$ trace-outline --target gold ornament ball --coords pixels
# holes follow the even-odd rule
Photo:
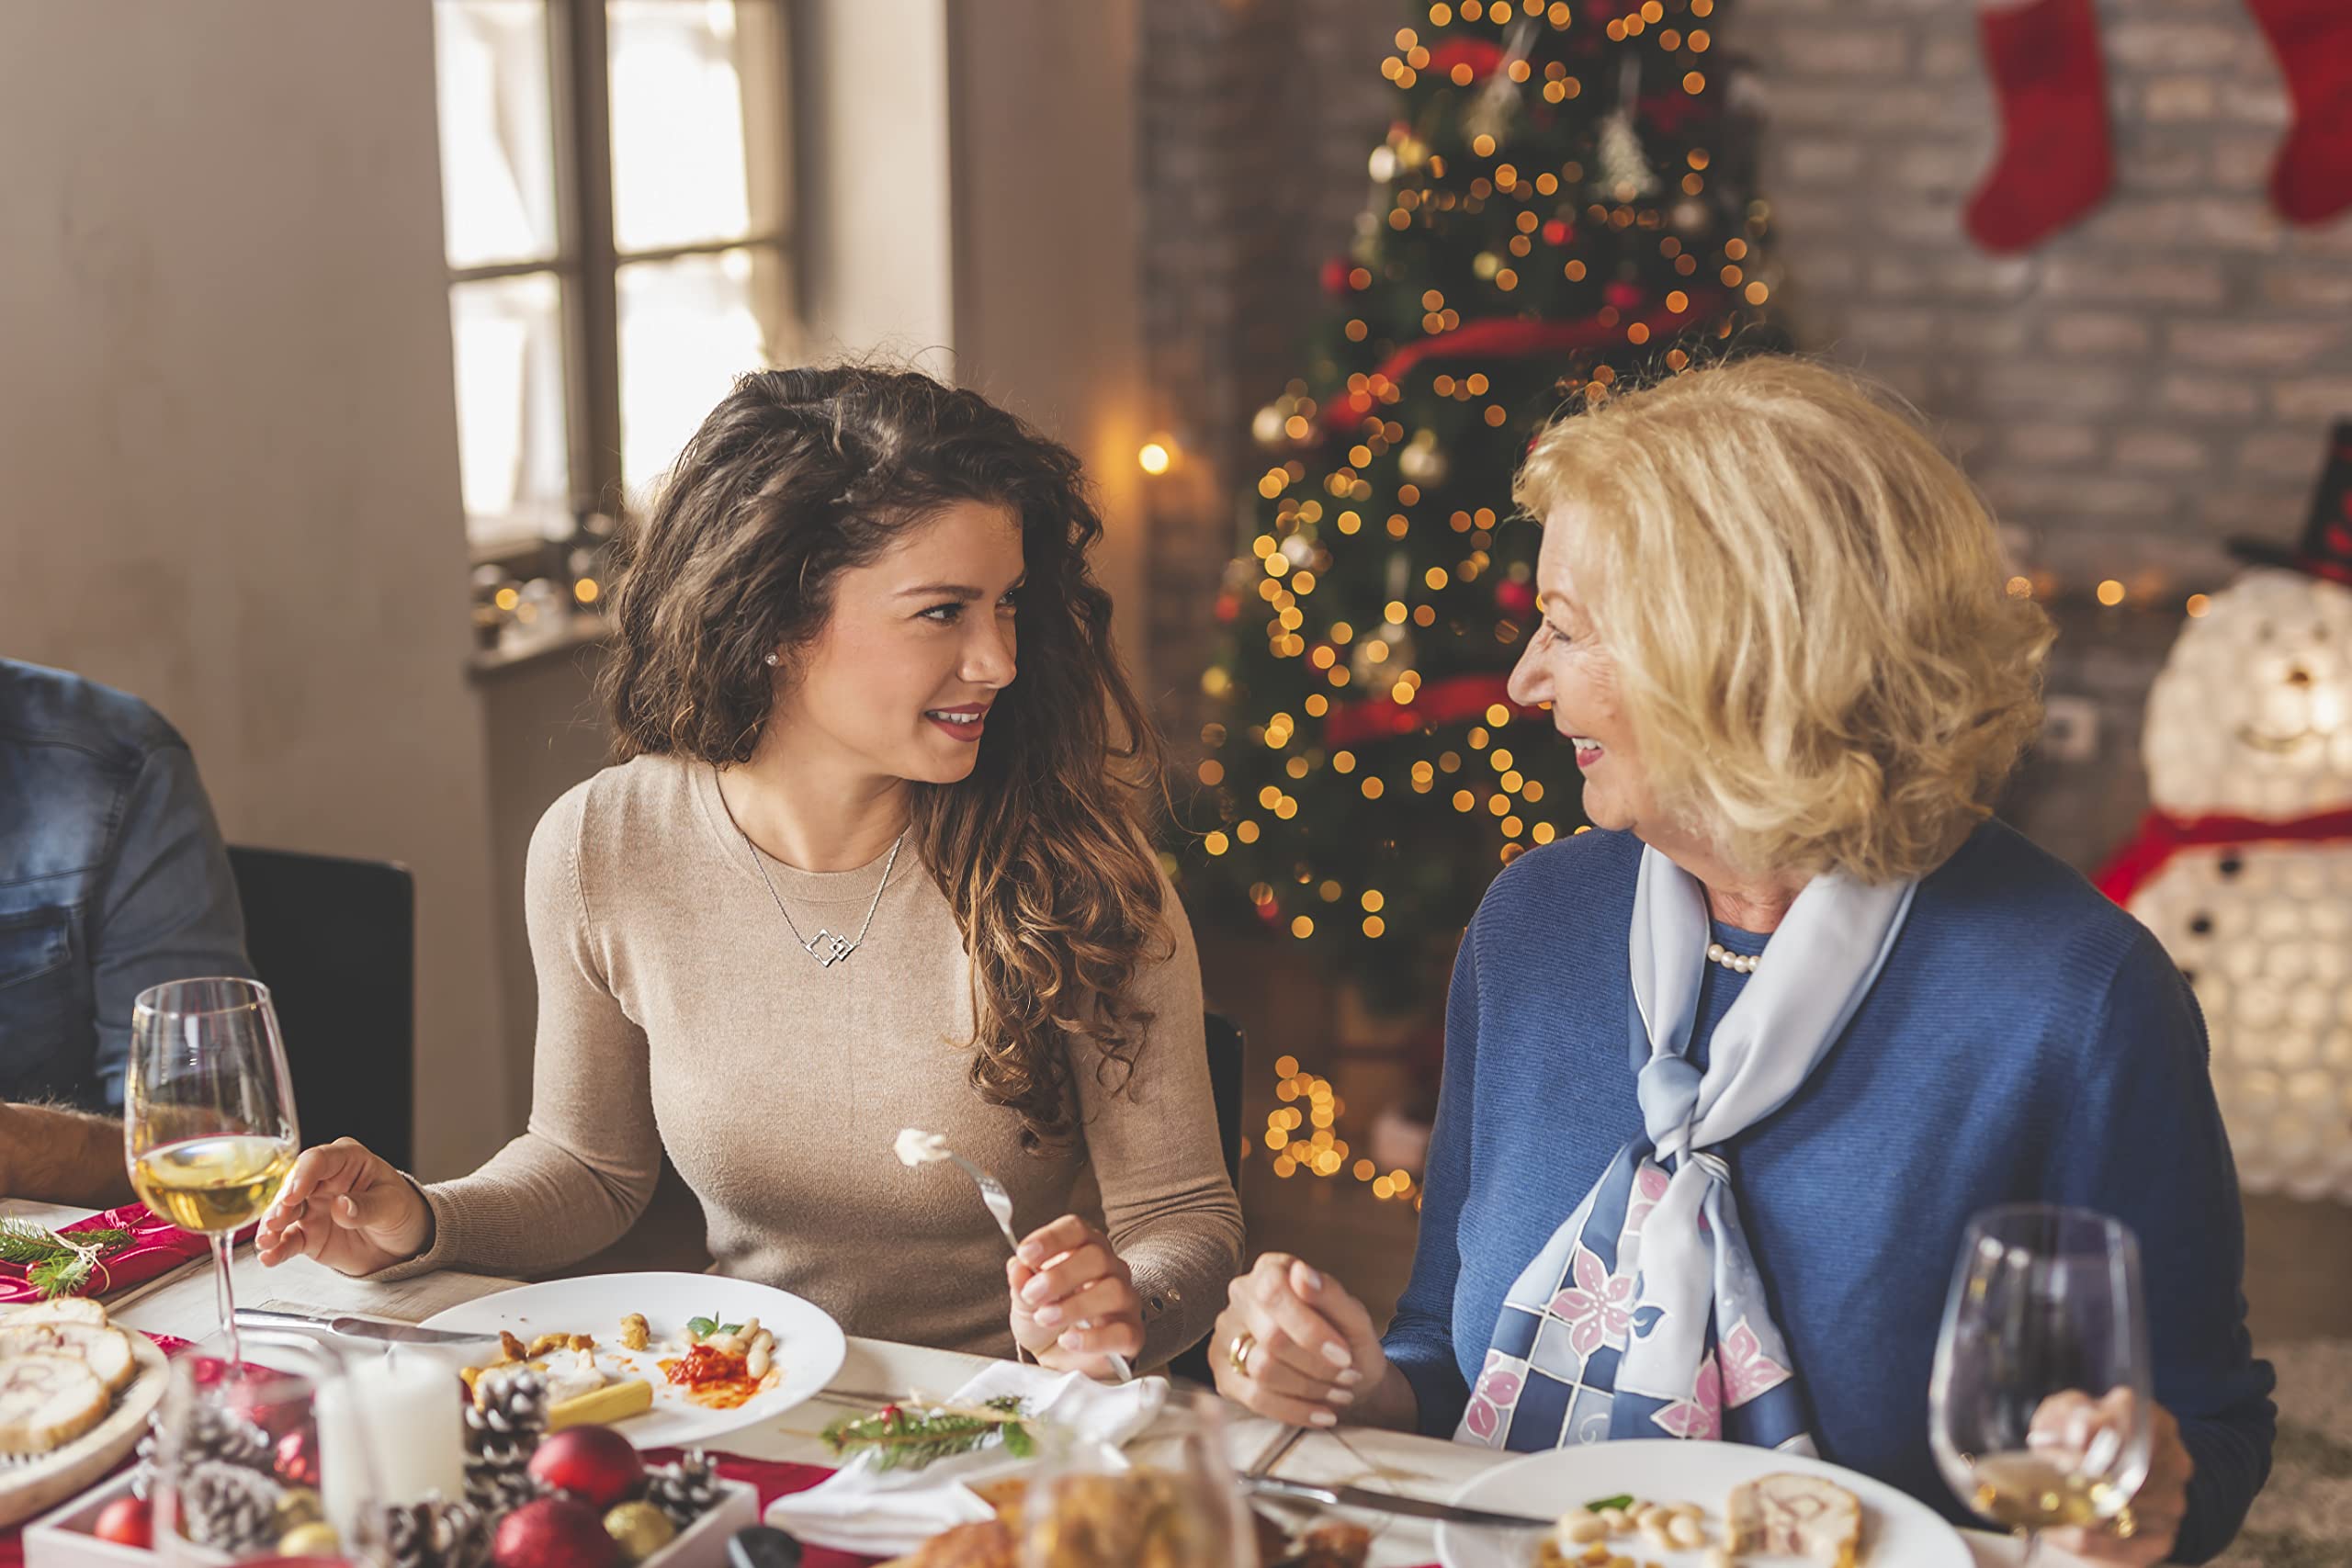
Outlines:
[[[323,1514],[319,1492],[306,1487],[289,1487],[282,1493],[273,1510],[272,1525],[281,1536],[322,1519]]]
[[[279,1555],[286,1557],[333,1557],[340,1552],[339,1536],[332,1526],[318,1519],[300,1525],[280,1536],[277,1545]]]
[[[615,1506],[604,1517],[604,1526],[629,1562],[639,1562],[668,1545],[674,1538],[677,1530],[670,1518],[658,1506],[641,1500]]]

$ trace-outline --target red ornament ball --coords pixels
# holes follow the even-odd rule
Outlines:
[[[633,1495],[643,1483],[643,1463],[633,1445],[616,1431],[604,1426],[583,1425],[550,1434],[536,1448],[528,1465],[529,1474],[547,1484],[579,1498],[598,1511],[592,1520],[601,1533],[601,1513]]]
[[[1622,310],[1630,310],[1637,308],[1645,302],[1645,293],[1638,284],[1621,280],[1608,285],[1604,290],[1604,299],[1608,304]]]
[[[1498,608],[1507,615],[1515,617],[1524,617],[1535,612],[1538,593],[1532,582],[1506,580],[1498,582],[1495,590],[1495,601]]]
[[[1236,620],[1241,604],[1238,595],[1228,592],[1219,594],[1215,603],[1215,616],[1220,623],[1229,623]]]
[[[147,1499],[126,1495],[107,1505],[95,1522],[94,1532],[99,1539],[114,1543],[141,1550],[151,1550],[153,1543],[153,1509]]]
[[[617,1568],[619,1549],[604,1527],[601,1512],[571,1497],[539,1498],[508,1513],[498,1525],[492,1540],[492,1562],[495,1568]],[[600,1427],[576,1427],[568,1432],[605,1430]]]
[[[1568,243],[1575,236],[1575,228],[1565,220],[1556,218],[1547,221],[1543,225],[1541,232],[1546,243],[1556,247]]]
[[[317,1489],[320,1483],[320,1469],[315,1431],[307,1427],[298,1427],[287,1432],[277,1443],[274,1452],[274,1468],[279,1480],[288,1485]]]
[[[1335,297],[1344,296],[1349,290],[1348,279],[1351,267],[1344,256],[1333,256],[1324,264],[1320,275],[1321,284],[1326,292]]]

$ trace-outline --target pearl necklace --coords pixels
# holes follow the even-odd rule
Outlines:
[[[1762,955],[1747,955],[1736,953],[1719,942],[1711,942],[1706,951],[1706,956],[1712,962],[1728,970],[1742,974],[1753,974]]]

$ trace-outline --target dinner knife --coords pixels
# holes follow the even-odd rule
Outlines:
[[[1269,1476],[1246,1477],[1242,1483],[1247,1490],[1259,1495],[1317,1504],[1329,1507],[1352,1507],[1466,1526],[1517,1529],[1553,1529],[1557,1519],[1498,1513],[1350,1485],[1322,1485]]]
[[[258,1330],[295,1330],[370,1339],[390,1343],[455,1347],[496,1342],[498,1330],[461,1331],[432,1328],[399,1322],[347,1314],[324,1316],[266,1308],[238,1307],[232,1315],[238,1328]]]

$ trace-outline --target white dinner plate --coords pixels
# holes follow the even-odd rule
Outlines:
[[[1645,1502],[1697,1504],[1704,1510],[1709,1544],[1722,1543],[1724,1503],[1731,1486],[1775,1472],[1803,1472],[1823,1477],[1855,1494],[1862,1507],[1862,1531],[1857,1568],[1973,1568],[1973,1555],[1949,1524],[1917,1500],[1884,1483],[1821,1461],[1733,1442],[1659,1439],[1598,1442],[1530,1454],[1485,1472],[1457,1492],[1452,1502],[1496,1511],[1554,1517],[1599,1499],[1629,1494]],[[1442,1568],[1530,1568],[1534,1560],[1534,1535],[1441,1524],[1436,1536]],[[1699,1568],[1705,1550],[1660,1552],[1640,1536],[1615,1538],[1639,1544],[1613,1549],[1664,1568]],[[1802,1560],[1744,1553],[1742,1564],[1794,1563]]]
[[[546,1333],[584,1333],[595,1339],[597,1365],[616,1377],[644,1377],[655,1390],[652,1408],[614,1425],[639,1448],[692,1445],[779,1416],[825,1388],[843,1365],[847,1348],[842,1329],[831,1316],[803,1298],[755,1282],[707,1274],[652,1272],[584,1276],[540,1282],[488,1295],[433,1315],[424,1327],[487,1331],[504,1328],[526,1342]],[[657,1362],[678,1353],[663,1344],[684,1331],[688,1319],[704,1316],[736,1324],[754,1316],[775,1335],[775,1357],[784,1374],[779,1384],[731,1409],[711,1409],[692,1403],[686,1390],[668,1383]],[[643,1351],[626,1351],[619,1344],[622,1317],[641,1313],[648,1320],[651,1344]]]

